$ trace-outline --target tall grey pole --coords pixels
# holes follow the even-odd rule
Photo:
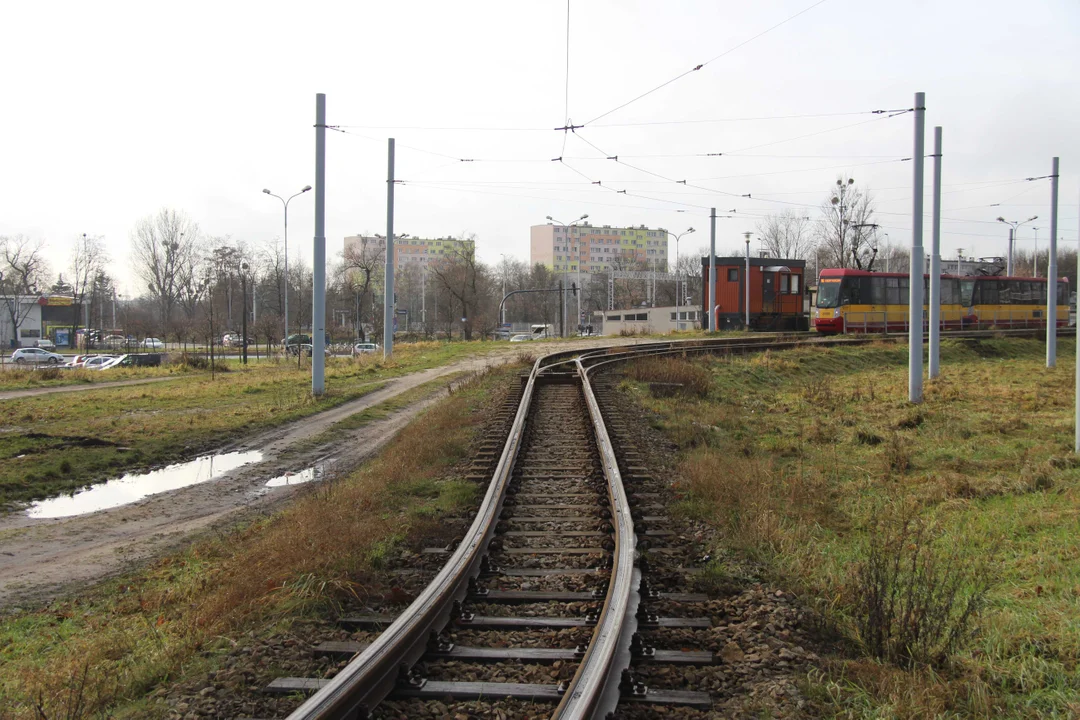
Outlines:
[[[1010,227],[1007,251],[1007,267],[1006,274],[1010,277],[1014,275],[1013,268],[1014,237],[1015,231],[1014,227]]]
[[[716,256],[715,252],[716,240],[716,210],[714,206],[710,214],[710,247],[709,270],[704,291],[706,323],[702,326],[709,331],[715,331],[715,318],[712,309],[714,304]]]
[[[1046,361],[1048,369],[1056,366],[1057,288],[1057,241],[1059,158],[1055,156],[1052,160],[1051,187],[1050,249],[1047,276],[1047,309]]]
[[[928,374],[930,379],[938,378],[940,371],[940,316],[941,294],[940,286],[941,274],[940,239],[941,209],[942,143],[942,128],[938,125],[934,130],[934,164],[933,187],[932,243],[929,279],[929,351]]]
[[[289,321],[288,305],[289,283],[288,271],[287,216],[288,202],[284,200],[284,294],[284,309],[283,307],[284,316],[283,320],[284,324],[283,351],[287,348],[289,333],[288,334]]]
[[[744,295],[745,329],[750,330],[750,276],[751,272],[750,263],[750,240],[751,232],[744,233],[746,246],[745,269],[745,290]]]
[[[915,96],[914,110],[915,114],[914,142],[913,217],[912,244],[910,254],[909,285],[909,401],[915,403],[921,402],[923,398],[923,312],[923,222],[925,94],[919,91]]]
[[[422,268],[422,306],[421,310],[422,314],[422,325],[426,334],[426,266]]]
[[[325,392],[325,327],[326,257],[325,222],[325,141],[326,119],[326,95],[320,92],[316,97],[315,230],[313,259],[312,356],[312,395],[319,396]]]
[[[394,207],[394,188],[395,138],[388,138],[387,221],[385,276],[384,285],[385,289],[384,310],[384,359],[392,358],[393,344],[393,322],[395,309],[394,302],[394,237],[393,233]]]

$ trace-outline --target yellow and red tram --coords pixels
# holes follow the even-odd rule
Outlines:
[[[820,274],[812,323],[817,331],[826,334],[861,332],[904,332],[908,326],[909,275],[901,273],[883,273],[852,269],[823,269]],[[941,275],[940,321],[942,329],[1013,328],[1045,327],[1048,284],[1047,278]],[[1057,326],[1067,326],[1069,315],[1069,290],[1067,277],[1056,282]],[[928,276],[924,276],[924,298],[928,299]]]

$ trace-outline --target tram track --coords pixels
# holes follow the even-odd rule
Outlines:
[[[686,590],[685,567],[694,561],[671,530],[657,491],[661,486],[642,463],[628,421],[608,399],[613,391],[607,370],[619,363],[646,356],[757,352],[808,344],[808,338],[792,334],[649,343],[551,354],[536,361],[520,390],[504,407],[504,432],[484,443],[469,477],[489,485],[472,524],[435,579],[401,615],[341,618],[345,628],[382,631],[370,644],[338,643],[315,651],[355,658],[333,678],[278,678],[267,691],[312,694],[288,717],[292,720],[324,718],[409,717],[423,713],[423,701],[470,703],[468,712],[507,717],[598,718],[623,715],[623,708],[653,704],[709,708],[709,693],[685,689],[650,687],[641,677],[663,677],[655,666],[714,665],[714,653],[699,649],[666,649],[665,632],[709,627],[706,613],[694,610],[708,599]],[[883,340],[878,336],[814,339],[814,345],[856,345]],[[942,335],[978,339],[1002,334],[979,331]]]

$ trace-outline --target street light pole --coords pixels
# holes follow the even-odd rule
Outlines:
[[[676,289],[676,330],[681,329],[680,315],[680,311],[682,295],[679,288],[679,241],[683,235],[695,233],[694,227],[690,227],[685,231],[679,234],[668,232],[668,235],[674,236],[676,241],[676,259],[675,263]]]
[[[1034,232],[1034,243],[1033,266],[1033,276],[1038,278],[1037,265],[1037,245],[1038,227],[1033,226],[1032,228]]]
[[[580,251],[580,241],[576,252],[577,258],[577,271],[576,275],[577,295],[577,319],[576,326],[581,324],[581,293],[580,270],[581,266]],[[569,228],[582,221],[588,218],[589,214],[583,214],[580,218],[568,224],[564,225],[567,229],[567,237],[569,241]],[[546,219],[563,225],[561,221],[555,220],[550,214]]]
[[[1017,229],[1021,226],[1037,219],[1037,215],[1022,221],[1008,221],[999,216],[996,220],[1003,223],[1010,227],[1007,255],[1007,268],[1006,272],[1008,276],[1013,276],[1014,272],[1014,245]]]
[[[264,188],[262,192],[278,199],[283,203],[284,213],[284,305],[283,309],[284,317],[284,339],[283,343],[287,343],[289,319],[288,316],[288,260],[287,237],[287,212],[289,202],[294,198],[302,194],[311,190],[313,186],[307,185],[298,192],[287,199],[273,193],[268,189]]]

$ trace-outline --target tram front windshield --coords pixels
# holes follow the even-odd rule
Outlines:
[[[817,307],[822,308],[833,308],[837,307],[840,295],[841,283],[841,278],[824,278],[819,281],[817,300]]]

